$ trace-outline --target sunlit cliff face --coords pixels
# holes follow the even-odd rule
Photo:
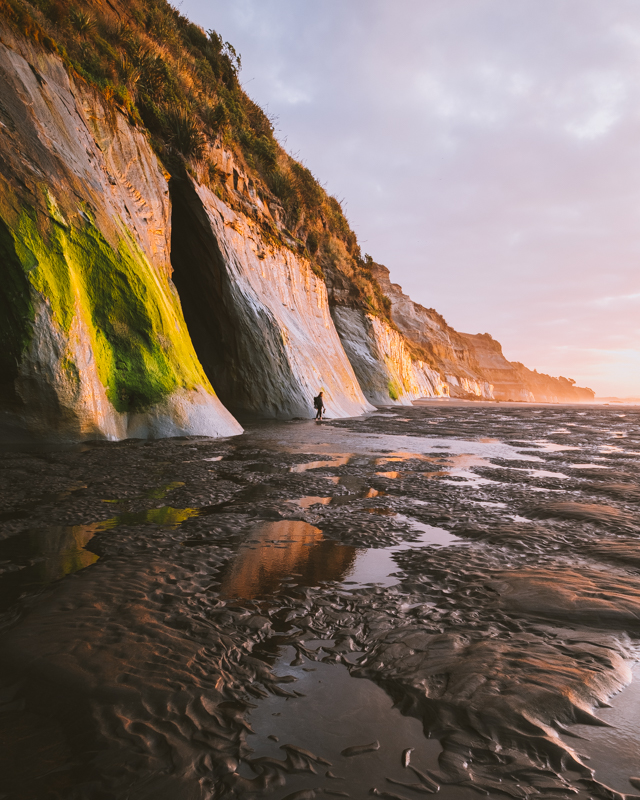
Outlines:
[[[248,540],[239,550],[230,568],[223,577],[220,592],[223,597],[255,598],[276,591],[286,577],[296,573],[296,583],[304,585],[314,585],[322,581],[338,581],[346,577],[355,562],[357,551],[354,547],[340,545],[334,541],[324,539],[320,529],[301,521],[283,520],[285,521],[259,523],[252,531]]]

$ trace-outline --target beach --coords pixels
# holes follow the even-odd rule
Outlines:
[[[640,775],[638,710],[640,697],[634,677],[640,629],[640,462],[640,409],[631,406],[480,403],[431,399],[342,420],[247,423],[244,435],[218,440],[195,437],[1,449],[0,453],[0,731],[4,752],[0,790],[7,798],[179,798],[367,796],[414,798],[437,792],[445,800],[477,797],[620,798],[640,791],[629,779]]]

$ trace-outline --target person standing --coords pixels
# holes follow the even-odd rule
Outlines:
[[[314,406],[316,410],[315,420],[322,420],[323,414],[325,410],[323,399],[323,393],[321,390],[318,395],[319,396],[314,397]]]

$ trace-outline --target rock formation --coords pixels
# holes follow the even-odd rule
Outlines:
[[[449,387],[438,372],[428,364],[412,357],[404,336],[388,322],[361,309],[340,305],[332,307],[332,315],[344,348],[355,371],[365,396],[371,403],[384,405],[391,403],[410,404],[412,400],[422,397],[445,396],[449,394]]]
[[[354,416],[372,408],[366,401],[331,320],[325,283],[313,271],[309,262],[285,248],[269,246],[255,221],[222,202],[208,187],[195,183],[187,175],[171,182],[174,221],[172,247],[174,275],[196,350],[205,370],[228,408],[260,416],[285,418],[310,416],[314,396],[322,389],[330,416]]]
[[[594,392],[589,389],[575,386],[575,381],[562,377],[556,378],[530,370],[518,362],[509,362],[503,355],[501,345],[488,334],[460,334],[465,339],[479,369],[494,386],[493,392],[496,399],[532,402],[588,402],[594,400]]]
[[[426,309],[403,293],[400,285],[391,283],[388,268],[371,261],[371,268],[383,292],[391,302],[391,318],[405,339],[414,358],[427,364],[440,375],[443,391],[435,393],[464,397],[470,396],[482,399],[493,399],[492,385],[479,371],[473,354],[463,336],[450,327],[441,315],[432,309]]]
[[[590,400],[591,392],[508,363],[491,337],[456,333],[438,313],[415,303],[389,280],[389,270],[364,257],[336,199],[328,197],[310,172],[284,152],[275,139],[270,121],[239,87],[235,52],[213,32],[206,34],[163,1],[103,4],[87,0],[69,16],[59,3],[30,5],[26,0],[0,0],[0,249],[4,276],[0,289],[0,424],[4,435],[56,439],[151,437],[191,434],[228,437],[243,430],[230,413],[274,418],[313,417],[312,397],[322,388],[331,417],[353,416],[371,410],[371,403],[409,403],[422,395],[556,401]]]
[[[151,437],[191,434],[222,436],[240,433],[242,429],[216,397],[194,351],[170,274],[169,252],[170,214],[167,179],[145,136],[80,83],[71,81],[60,59],[4,32],[0,52],[2,148],[3,169],[0,175],[0,244],[3,265],[2,340],[2,392],[4,425],[48,439]]]
[[[556,378],[530,370],[518,362],[509,362],[503,354],[501,345],[487,333],[475,335],[457,332],[447,324],[443,317],[434,310],[425,308],[403,293],[400,285],[391,283],[388,268],[372,262],[371,268],[383,292],[391,300],[391,318],[404,338],[415,360],[421,358],[440,375],[444,385],[443,395],[529,402],[588,402],[594,400],[593,390],[575,386],[575,381],[562,377]]]

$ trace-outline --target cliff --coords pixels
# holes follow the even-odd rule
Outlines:
[[[176,292],[170,280],[169,248],[170,220],[167,178],[144,135],[80,84],[72,83],[59,58],[5,33],[0,48],[0,110],[2,171],[0,175],[0,247],[3,262],[1,379],[4,423],[45,438],[138,437],[186,434],[227,435],[242,432],[239,425],[217,399],[193,349]]]
[[[415,360],[423,361],[441,376],[442,385],[447,388],[441,393],[462,397],[468,396],[485,399],[493,399],[492,386],[481,373],[465,338],[448,325],[442,316],[432,309],[426,309],[403,293],[401,287],[397,284],[391,283],[389,270],[384,266],[371,261],[370,267],[379,284],[384,295],[389,298],[392,320],[405,339]]]
[[[332,322],[325,283],[313,271],[309,262],[284,248],[267,244],[255,220],[228,207],[210,189],[185,175],[172,180],[173,224],[172,249],[175,281],[179,291],[192,337],[202,364],[226,406],[246,414],[279,418],[310,417],[314,397],[322,387],[330,416],[354,416],[372,408],[365,399]]]
[[[426,309],[404,294],[398,284],[391,283],[389,269],[371,261],[370,267],[385,296],[389,297],[392,321],[404,337],[415,363],[427,363],[442,379],[446,391],[452,396],[528,402],[592,402],[596,394],[590,389],[575,386],[575,381],[562,377],[557,378],[531,371],[519,362],[509,362],[503,354],[501,345],[488,334],[469,334],[456,332],[434,309]]]
[[[561,376],[556,378],[536,371],[531,371],[519,362],[509,362],[503,355],[501,345],[488,334],[460,334],[468,341],[470,350],[482,374],[493,384],[494,398],[501,400],[517,400],[529,402],[568,403],[592,402],[595,395],[593,390],[576,386],[574,381]]]
[[[330,417],[362,414],[375,404],[406,403],[423,396],[564,400],[589,398],[590,392],[508,362],[493,339],[456,333],[437,312],[416,304],[389,280],[388,270],[363,255],[336,199],[328,196],[308,169],[290,157],[276,141],[270,120],[243,92],[238,81],[239,57],[214,31],[206,34],[163,0],[83,1],[73,7],[64,0],[0,0],[0,249],[3,277],[0,287],[0,425],[5,435],[55,439],[150,437],[192,434],[227,437],[243,430],[232,414],[278,418],[313,417],[312,397],[322,388]]]
[[[557,378],[530,370],[518,362],[509,362],[503,355],[501,345],[488,334],[461,334],[468,342],[469,349],[473,353],[480,370],[494,385],[494,397],[501,400],[522,400],[530,402],[592,402],[596,394],[590,389],[575,386],[575,381],[561,376]]]
[[[189,159],[163,150],[127,109],[112,102],[71,68],[59,54],[4,27],[0,46],[1,140],[0,246],[5,277],[2,288],[2,426],[4,434],[53,439],[148,437],[188,434],[226,436],[243,430],[219,399],[242,413],[288,418],[313,415],[312,398],[322,387],[331,416],[353,415],[369,410],[330,316],[327,289],[321,274],[278,217],[282,207],[275,202],[271,211],[255,190],[242,159],[216,137],[207,142],[208,158]],[[210,175],[219,169],[213,188]]]

